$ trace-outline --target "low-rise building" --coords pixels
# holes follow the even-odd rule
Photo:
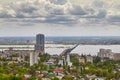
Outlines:
[[[94,75],[91,74],[87,74],[86,77],[87,79],[84,80],[92,80],[97,77],[95,76],[97,75],[92,74]]]
[[[33,75],[28,74],[25,74],[24,76],[25,78],[29,78]]]
[[[98,57],[100,57],[103,61],[108,59],[119,60],[120,60],[120,53],[115,53],[111,51],[113,50],[107,49],[100,49],[100,51],[98,53]]]
[[[120,53],[114,53],[113,58],[113,60],[120,60]]]
[[[79,57],[78,59],[80,63],[85,63],[85,58],[83,57]]]
[[[61,80],[65,75],[61,73],[57,73],[59,74],[55,76]]]
[[[113,53],[111,49],[100,49],[98,53],[98,57],[102,58],[102,59],[106,58],[113,59]]]
[[[99,77],[95,78],[95,80],[105,80],[105,78],[102,78]]]
[[[51,58],[46,62],[45,63],[45,64],[49,64],[54,65],[54,64],[56,60],[52,58]]]
[[[93,57],[91,55],[87,55],[86,58],[86,62],[90,62],[93,63]]]

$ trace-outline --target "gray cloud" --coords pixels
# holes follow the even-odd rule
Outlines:
[[[107,19],[111,22],[120,22],[120,16],[116,16],[118,15],[114,16],[111,16]]]
[[[117,16],[116,14],[115,16],[111,16],[107,18],[107,21],[110,23],[108,24],[117,25],[119,26],[120,24],[120,16],[119,15]]]
[[[114,23],[120,23],[120,15],[114,16],[115,15],[108,16],[108,10],[105,8],[106,4],[101,0],[100,1],[96,0],[90,5],[90,7],[86,5],[84,6],[77,5],[73,5],[73,4],[66,0],[37,0],[33,1],[28,1],[30,2],[22,1],[18,2],[14,4],[10,4],[6,6],[2,6],[2,8],[0,10],[0,18],[12,18],[7,21],[12,22],[19,22],[19,21],[23,22],[40,23],[45,23],[62,24],[75,24],[79,23],[84,24],[84,20],[83,22],[78,21],[83,19],[85,20],[89,23],[93,24],[96,23],[102,23],[104,22],[113,23],[113,25],[115,25]]]
[[[84,11],[85,10],[80,7],[82,6],[73,6],[73,9],[70,9],[69,11],[71,15],[85,15],[88,14]]]
[[[49,0],[50,2],[56,4],[61,5],[65,5],[63,4],[67,3],[67,0]]]
[[[76,24],[77,23],[77,19],[73,17],[73,18],[70,16],[62,15],[64,16],[58,15],[56,16],[47,18],[44,22],[50,23],[63,24],[69,25],[70,24]]]
[[[105,5],[103,1],[101,0],[96,0],[93,2],[93,6],[97,8],[104,8]]]

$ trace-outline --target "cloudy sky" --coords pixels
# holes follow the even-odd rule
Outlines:
[[[120,0],[0,0],[0,36],[34,36],[38,33],[42,33],[46,35],[47,36],[120,36]]]

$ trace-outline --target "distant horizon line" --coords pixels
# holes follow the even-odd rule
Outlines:
[[[120,36],[44,36],[47,37],[120,37]],[[0,38],[4,38],[17,37],[37,37],[35,36],[0,36]]]

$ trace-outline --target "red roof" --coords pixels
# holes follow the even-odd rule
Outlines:
[[[62,70],[61,68],[56,68],[55,70],[54,68],[54,72],[58,73],[63,71]]]
[[[27,80],[27,78],[23,77],[22,80]]]

